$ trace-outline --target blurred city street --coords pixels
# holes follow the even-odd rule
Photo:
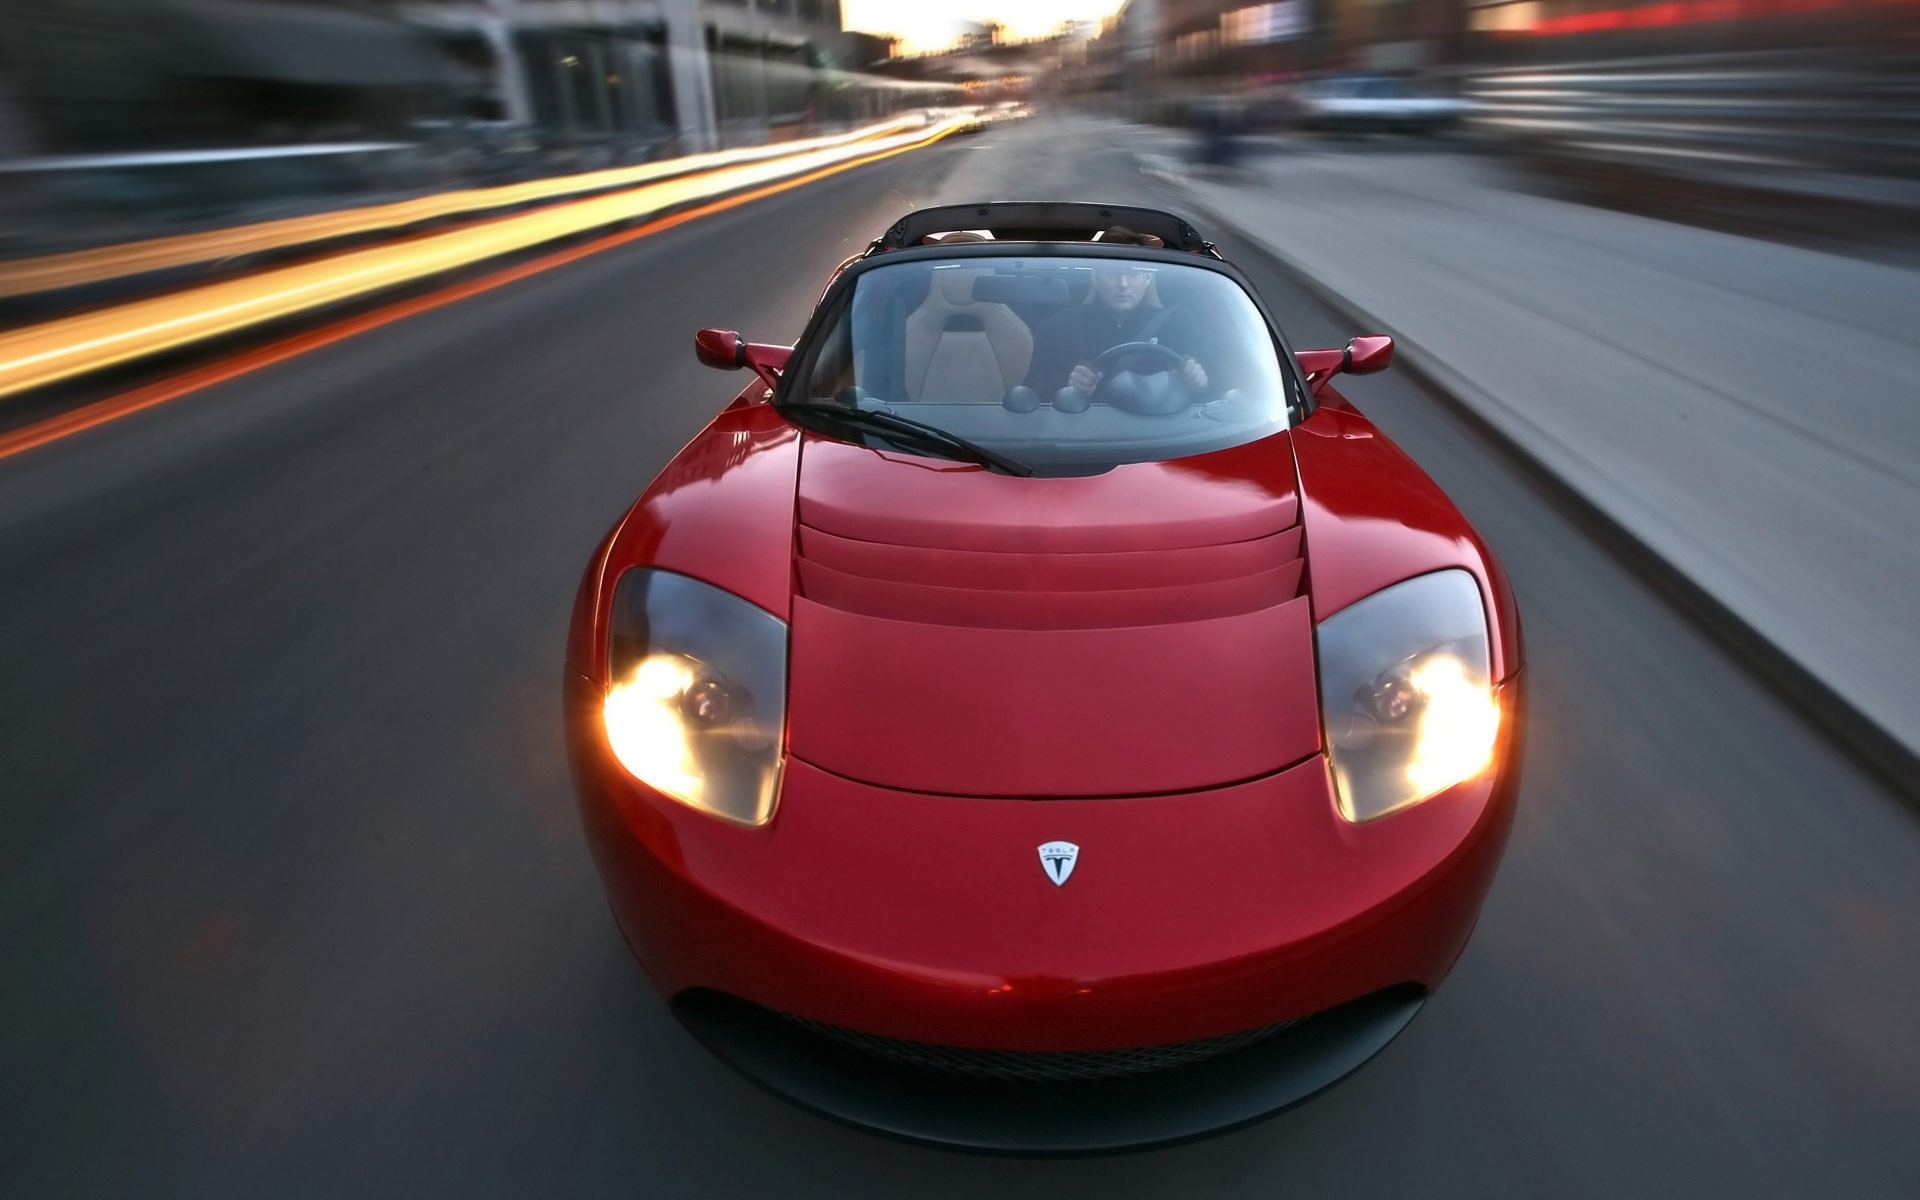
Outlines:
[[[1571,229],[1618,229],[1616,213],[1549,214],[1445,154],[1270,158],[1249,183],[1188,186],[1141,167],[1169,147],[1109,123],[1046,115],[822,179],[365,332],[0,462],[0,630],[8,798],[0,808],[0,928],[10,969],[0,1004],[0,1179],[16,1195],[881,1195],[1516,1195],[1912,1196],[1918,1189],[1920,831],[1910,805],[1593,535],[1582,514],[1433,391],[1426,372],[1395,371],[1342,385],[1457,500],[1507,564],[1524,616],[1532,700],[1519,824],[1477,933],[1449,983],[1406,1034],[1362,1073],[1304,1107],[1221,1139],[1120,1159],[1050,1162],[945,1155],[839,1128],[760,1093],[706,1054],[673,1022],[620,941],[580,837],[561,746],[558,675],[579,567],[610,521],[739,385],[695,362],[688,333],[711,324],[777,343],[795,337],[831,268],[913,207],[987,197],[1076,196],[1185,209],[1250,275],[1297,347],[1336,346],[1360,330],[1207,209],[1259,230],[1274,252],[1318,258],[1430,359],[1540,342],[1513,356],[1539,395],[1573,409],[1589,379],[1572,336],[1540,328],[1572,304],[1637,324],[1638,386],[1685,403],[1662,313],[1710,307],[1664,273],[1682,274],[1775,323],[1770,363],[1807,355],[1809,314],[1765,306],[1779,248],[1756,247],[1746,282],[1652,243],[1635,262]],[[1521,290],[1485,341],[1447,342],[1481,298],[1473,276],[1440,290],[1435,261],[1455,241],[1509,267]],[[1820,453],[1883,476],[1901,469],[1902,412],[1848,408],[1890,423],[1829,437]],[[1768,341],[1758,328],[1719,328],[1698,361],[1736,364]],[[1842,359],[1912,348],[1891,308]],[[1757,365],[1720,385],[1759,406],[1781,397]],[[1534,261],[1529,224],[1551,220],[1570,260]],[[1373,230],[1372,258],[1331,232],[1337,223]],[[1646,302],[1619,293],[1614,269],[1643,273]],[[1389,209],[1394,179],[1423,181],[1404,211]],[[1911,284],[1886,273],[1887,305]]]
[[[1062,1196],[1920,1197],[1920,492],[1920,25],[1914,0],[1031,0],[1026,4],[789,0],[0,0],[0,1057],[0,1196]],[[701,366],[690,335],[707,326],[782,347],[798,338],[833,271],[917,208],[1013,199],[1133,203],[1181,214],[1247,274],[1295,352],[1391,334],[1394,367],[1336,387],[1403,449],[1469,517],[1511,578],[1525,641],[1524,760],[1512,838],[1465,954],[1407,1032],[1352,1078],[1273,1119],[1189,1145],[1073,1162],[951,1154],[848,1129],[759,1091],[693,1040],[624,944],[584,837],[562,729],[562,672],[580,572],[609,526],[750,378]],[[1391,493],[1360,536],[1404,534]]]

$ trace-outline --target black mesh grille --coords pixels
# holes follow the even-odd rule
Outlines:
[[[1247,1047],[1287,1029],[1298,1021],[1288,1021],[1239,1033],[1180,1043],[1114,1050],[1039,1052],[976,1049],[915,1042],[850,1030],[786,1014],[780,1014],[806,1030],[852,1048],[899,1063],[953,1075],[1004,1080],[1055,1082],[1098,1079],[1143,1074],[1187,1065]]]

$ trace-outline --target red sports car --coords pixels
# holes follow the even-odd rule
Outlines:
[[[1084,204],[988,204],[911,213],[836,273],[796,346],[757,345],[714,329],[696,335],[701,361],[756,377],[663,471],[592,556],[572,620],[565,691],[570,750],[587,835],[626,941],[682,1021],[721,1058],[781,1095],[841,1120],[922,1142],[1014,1153],[1082,1153],[1160,1144],[1234,1127],[1316,1093],[1373,1056],[1409,1022],[1464,948],[1512,822],[1521,702],[1520,630],[1506,579],[1485,545],[1436,485],[1329,385],[1333,375],[1384,369],[1391,339],[1357,337],[1345,349],[1292,351],[1249,283],[1182,219],[1156,210]]]

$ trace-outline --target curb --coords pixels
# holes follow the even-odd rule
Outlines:
[[[1751,670],[1789,706],[1840,744],[1856,761],[1910,805],[1920,809],[1920,750],[1912,749],[1747,622],[1740,615],[1541,461],[1467,397],[1482,397],[1487,409],[1506,407],[1414,341],[1397,337],[1395,364],[1440,398],[1450,411],[1536,486],[1604,549],[1653,586],[1655,591]],[[1229,232],[1333,312],[1360,328],[1382,328],[1384,323],[1321,281],[1303,266],[1208,205],[1178,173],[1156,170],[1143,163],[1142,168],[1186,192],[1192,204],[1217,228]]]

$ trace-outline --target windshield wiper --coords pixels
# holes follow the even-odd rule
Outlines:
[[[1030,477],[1035,474],[1034,468],[934,425],[898,415],[890,411],[862,409],[837,402],[811,399],[794,399],[775,404],[779,412],[818,416],[845,426],[875,432],[947,451],[946,457],[969,460],[1013,476]]]

